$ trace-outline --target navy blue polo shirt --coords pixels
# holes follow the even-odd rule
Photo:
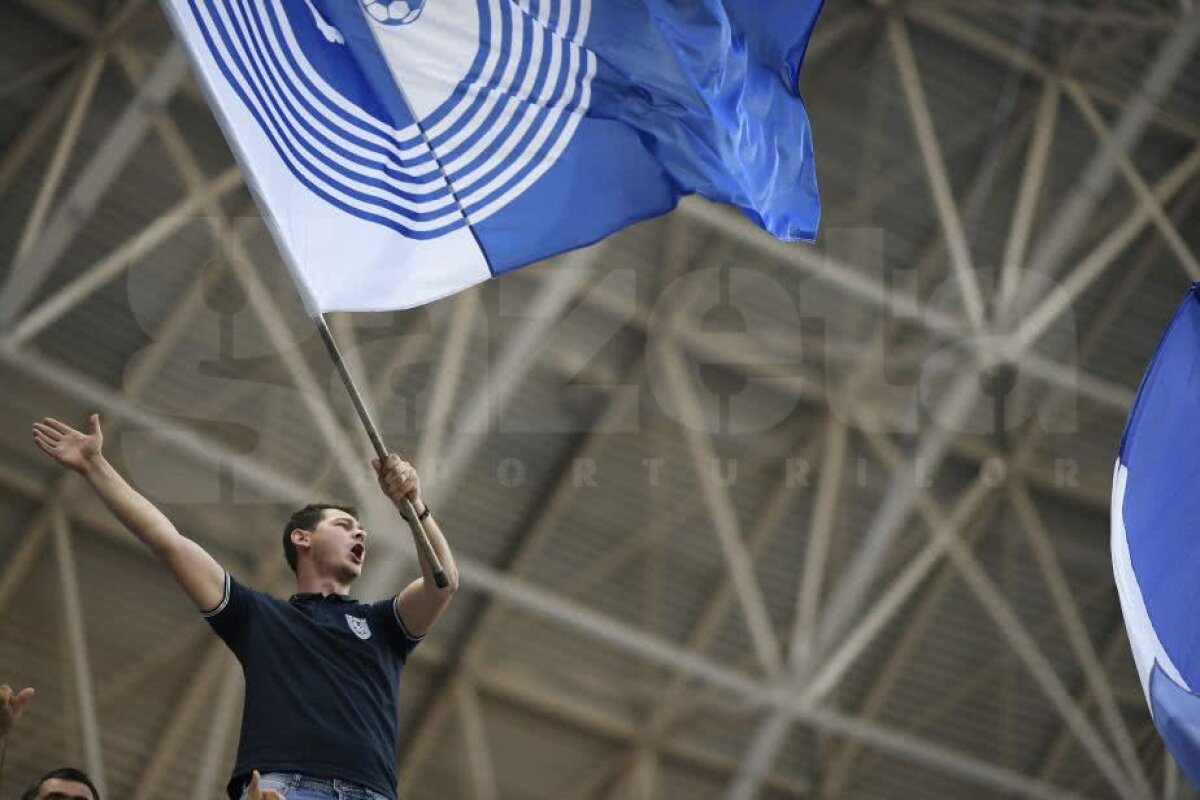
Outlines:
[[[407,633],[391,599],[368,605],[342,595],[298,594],[285,601],[244,586],[226,574],[224,599],[204,617],[241,662],[246,688],[238,754],[229,789],[231,799],[238,796],[251,771],[299,773],[315,777],[349,781],[396,799],[397,691],[400,676],[407,658],[420,639]]]

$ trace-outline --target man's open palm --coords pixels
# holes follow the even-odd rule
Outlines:
[[[46,418],[33,425],[33,438],[36,445],[62,465],[80,472],[101,453],[103,438],[98,414],[92,414],[88,421],[88,433],[83,433],[60,421],[52,418]]]
[[[0,739],[5,738],[11,730],[14,723],[20,716],[24,707],[34,696],[33,688],[27,688],[15,693],[8,684],[0,685]]]

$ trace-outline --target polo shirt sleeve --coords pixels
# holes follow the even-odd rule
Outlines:
[[[221,602],[215,607],[202,615],[214,631],[239,658],[248,639],[251,619],[255,601],[254,592],[241,584],[226,571],[224,579],[224,590]]]
[[[377,602],[371,605],[371,615],[378,625],[388,633],[388,641],[393,651],[404,660],[423,639],[423,636],[413,636],[407,629],[397,610],[394,597],[389,599]]]

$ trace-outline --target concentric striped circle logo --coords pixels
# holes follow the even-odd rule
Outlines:
[[[310,190],[338,208],[414,238],[434,238],[494,215],[539,179],[565,150],[589,105],[596,60],[582,45],[588,29],[592,0],[362,0],[356,5],[336,0],[188,0],[212,57],[293,176]],[[353,34],[369,33],[377,47],[365,46]]]

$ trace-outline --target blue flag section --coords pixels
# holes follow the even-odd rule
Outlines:
[[[1200,787],[1200,675],[1200,624],[1196,621],[1200,600],[1200,320],[1200,284],[1192,287],[1168,327],[1150,363],[1131,409],[1115,470],[1112,509],[1112,549],[1115,579],[1138,672],[1158,733],[1193,784]]]
[[[683,194],[694,193],[737,206],[772,235],[785,240],[813,240],[820,212],[809,122],[797,87],[801,64],[822,0],[262,0],[162,0],[311,310],[378,310],[416,306],[528,263],[599,240],[623,226],[671,210]]]
[[[597,239],[635,220],[671,210],[681,194],[694,193],[739,207],[756,223],[781,240],[814,240],[820,212],[810,126],[798,89],[799,66],[822,3],[769,0],[643,0],[639,2],[595,2],[585,42],[596,63],[590,105],[572,143],[546,177],[499,218],[481,224],[477,233],[493,267],[500,272],[542,257],[544,246],[555,252]],[[572,198],[546,226],[545,211],[558,205],[555,198]],[[529,242],[528,231],[545,231],[545,242]]]

